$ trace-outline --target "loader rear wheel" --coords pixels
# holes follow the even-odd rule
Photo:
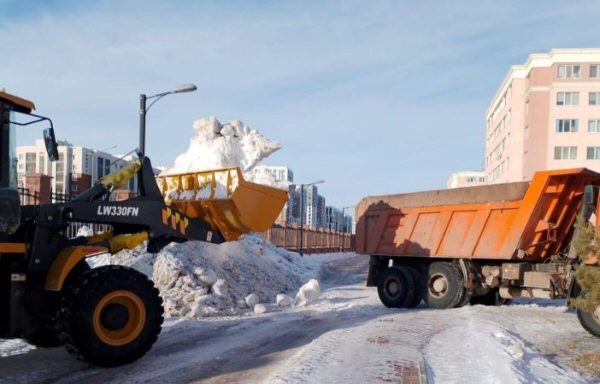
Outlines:
[[[158,338],[163,320],[163,311],[162,302],[158,291],[147,277],[134,269],[122,266],[104,266],[84,273],[77,281],[72,284],[62,301],[57,316],[57,328],[60,339],[65,343],[67,350],[79,358],[100,366],[116,366],[130,363],[142,357],[152,346]]]
[[[421,289],[423,297],[428,306],[433,309],[445,309],[454,308],[460,305],[462,300],[465,298],[466,291],[461,271],[451,263],[447,262],[434,262],[429,267],[426,274],[423,276],[422,281]]]
[[[414,280],[412,276],[408,271],[401,267],[389,267],[380,274],[378,280],[378,294],[381,301],[387,308],[403,308],[408,307],[410,303],[414,300],[416,289]]]

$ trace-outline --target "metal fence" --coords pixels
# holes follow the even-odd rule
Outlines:
[[[303,232],[303,238],[302,253],[312,254],[313,253],[350,252],[354,250],[354,235],[322,228],[310,228],[305,226]],[[261,237],[279,247],[298,252],[300,251],[300,227],[294,223],[288,226],[275,225],[270,229],[259,234]]]
[[[20,204],[23,205],[35,205],[39,204],[39,196],[38,192],[34,191],[33,192],[26,188],[18,187],[20,188],[17,188],[20,198]]]

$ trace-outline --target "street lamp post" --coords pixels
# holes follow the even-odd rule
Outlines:
[[[138,150],[143,156],[145,153],[145,146],[146,124],[146,115],[148,111],[158,100],[167,95],[172,94],[190,92],[197,90],[196,86],[192,84],[185,84],[173,88],[171,91],[164,92],[149,96],[142,94],[140,96],[140,127],[139,146]],[[146,105],[148,99],[156,99],[151,102],[149,106]]]
[[[344,236],[346,232],[346,225],[345,210],[351,208],[355,207],[353,206],[342,207],[342,241],[340,247],[340,252],[343,252],[343,248],[345,244],[345,238]]]
[[[325,182],[324,180],[320,180],[315,182],[304,184],[296,184],[294,185],[300,186],[300,236],[299,253],[302,257],[303,255],[302,251],[303,247],[303,237],[304,217],[304,212],[303,208],[304,200],[303,196],[304,194],[304,189],[305,187],[323,183]]]

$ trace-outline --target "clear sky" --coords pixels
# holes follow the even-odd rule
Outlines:
[[[594,47],[600,46],[599,1],[385,1],[381,0],[307,1],[38,1],[0,0],[0,29],[2,41],[0,64],[0,88],[34,101],[40,113],[53,117],[58,137],[79,145],[100,149],[117,144],[116,152],[125,153],[138,146],[138,94],[160,92],[182,83],[196,83],[198,92],[171,96],[158,102],[148,115],[147,152],[155,165],[171,165],[177,154],[186,150],[195,118],[215,115],[222,121],[240,119],[267,136],[282,143],[284,148],[267,160],[266,164],[291,166],[298,182],[326,179],[319,188],[329,205],[343,206],[356,204],[363,196],[441,188],[452,171],[482,169],[484,157],[484,112],[510,65],[523,63],[530,52],[548,52],[551,48]],[[21,129],[20,144],[31,143],[42,134],[35,128]]]

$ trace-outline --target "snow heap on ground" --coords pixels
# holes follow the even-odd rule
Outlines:
[[[312,303],[316,301],[320,295],[321,291],[319,283],[316,279],[311,279],[305,284],[301,287],[296,296],[296,304],[299,306],[304,306]]]
[[[172,174],[202,171],[239,166],[244,173],[248,173],[262,160],[281,148],[280,144],[265,137],[255,130],[250,129],[246,124],[238,119],[222,125],[215,116],[208,118],[202,118],[194,122],[194,127],[196,134],[190,141],[189,149],[177,157],[173,166],[164,172],[164,174]]]
[[[106,255],[93,258],[93,266],[112,264],[127,265],[139,270],[151,278],[159,289],[163,298],[167,316],[179,316],[200,317],[237,314],[247,310],[262,314],[268,308],[256,307],[262,303],[277,303],[281,306],[290,305],[279,294],[296,292],[301,285],[315,274],[313,267],[307,260],[296,253],[277,248],[256,235],[248,235],[243,240],[216,245],[202,242],[172,243],[155,255],[147,253],[143,245],[131,251],[123,251],[113,256]],[[301,295],[314,298],[314,291],[312,295],[305,293]],[[306,304],[311,300],[305,299]]]

